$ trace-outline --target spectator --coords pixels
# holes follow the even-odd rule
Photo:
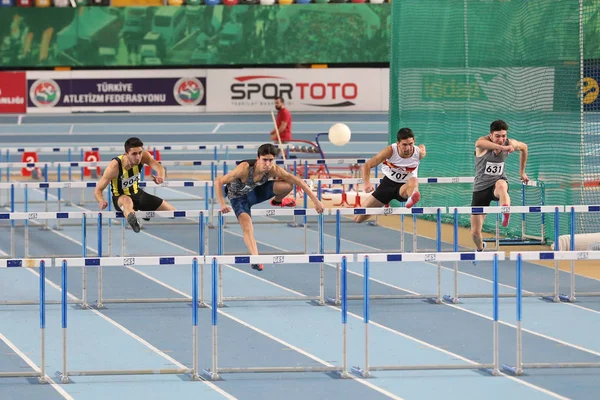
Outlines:
[[[277,97],[275,100],[275,107],[278,111],[276,120],[276,124],[278,128],[280,138],[282,143],[288,142],[292,140],[292,134],[291,130],[292,126],[292,117],[290,112],[285,106],[284,101],[282,97]],[[271,140],[275,142],[278,142],[276,130],[273,129],[270,134]]]

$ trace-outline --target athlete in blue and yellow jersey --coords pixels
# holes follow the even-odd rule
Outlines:
[[[139,187],[141,172],[144,165],[148,165],[154,170],[158,172],[157,176],[151,176],[156,184],[163,184],[165,177],[165,168],[153,158],[151,154],[143,149],[143,143],[139,138],[131,137],[125,143],[125,154],[119,156],[112,159],[95,188],[94,194],[101,210],[109,206],[102,193],[105,188],[110,184],[113,204],[117,210],[122,210],[127,221],[136,233],[141,230],[134,211],[174,211],[175,207],[158,197],[145,192]]]

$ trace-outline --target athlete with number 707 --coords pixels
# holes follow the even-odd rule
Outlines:
[[[393,200],[404,201],[407,208],[413,207],[420,199],[417,174],[421,159],[425,158],[426,150],[423,144],[415,146],[414,132],[409,128],[401,128],[397,134],[397,142],[387,146],[376,155],[365,163],[362,169],[362,174],[365,193],[373,192],[364,203],[364,207],[381,207]],[[381,163],[384,177],[375,191],[370,181],[370,170],[376,167]],[[362,222],[369,218],[369,215],[358,215],[353,220],[358,223]]]
[[[527,183],[529,179],[525,172],[525,168],[528,154],[528,145],[513,139],[507,139],[508,124],[502,120],[496,120],[490,124],[490,134],[480,137],[475,144],[475,177],[473,186],[472,207],[489,207],[492,200],[499,201],[502,206],[510,206],[510,198],[508,192],[508,179],[505,172],[505,161],[510,153],[520,151],[520,176],[523,183]],[[486,215],[481,213],[471,213],[471,236],[478,252],[482,251],[485,247],[481,233],[484,220]],[[502,225],[507,228],[509,220],[510,213],[504,213]]]

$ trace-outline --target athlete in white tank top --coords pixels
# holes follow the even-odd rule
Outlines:
[[[367,161],[362,169],[365,193],[372,193],[363,204],[364,207],[381,207],[393,200],[405,201],[406,208],[412,208],[420,199],[420,194],[418,188],[417,174],[421,159],[426,155],[425,145],[415,146],[414,134],[410,128],[401,128],[397,134],[397,143],[387,146],[374,157]],[[370,180],[371,168],[376,168],[382,163],[382,171],[385,177],[375,192]],[[369,215],[357,215],[353,221],[359,223],[369,218]]]
[[[389,146],[392,148],[392,156],[382,162],[382,173],[391,180],[398,183],[404,183],[413,177],[417,178],[417,173],[421,158],[421,151],[419,147],[413,147],[414,150],[412,155],[408,157],[401,157],[398,152],[398,143],[394,143]]]

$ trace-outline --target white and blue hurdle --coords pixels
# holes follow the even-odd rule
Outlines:
[[[20,182],[0,183],[0,192],[4,189],[9,191],[6,206],[10,204],[11,210],[15,210],[17,203],[15,199],[15,190],[22,189],[24,197],[24,203],[23,207],[26,209],[30,203],[34,204],[39,202],[29,200],[29,191],[37,189],[44,190],[44,198],[43,202],[45,206],[44,211],[49,211],[49,200],[48,189],[57,189],[57,200],[51,203],[57,203],[58,211],[61,211],[62,203],[68,203],[74,205],[72,198],[72,189],[84,189],[81,192],[80,206],[84,206],[85,189],[95,189],[97,182],[84,181],[76,182],[28,182],[18,181]],[[155,192],[157,188],[186,188],[190,187],[204,188],[204,196],[194,200],[203,200],[205,209],[212,209],[212,203],[213,181],[166,181],[161,184],[157,184],[151,181],[140,181],[138,185],[142,188],[152,188]],[[62,193],[66,188],[69,194],[68,199],[63,198]],[[112,201],[109,201],[109,212],[112,208]]]
[[[523,363],[523,356],[522,327],[523,310],[522,301],[523,294],[522,283],[522,262],[527,261],[550,260],[567,260],[573,262],[579,260],[600,260],[600,251],[538,251],[534,252],[510,252],[510,260],[516,261],[516,285],[517,289],[516,306],[517,335],[516,358],[516,362],[514,366],[505,364],[502,369],[506,372],[515,375],[522,375],[525,369],[575,368],[600,368],[600,362],[562,362],[540,363]]]
[[[544,216],[546,214],[553,214],[554,218],[555,234],[555,240],[558,240],[559,224],[559,214],[564,212],[565,206],[491,206],[489,207],[450,207],[448,211],[453,214],[453,221],[454,225],[453,236],[453,252],[459,251],[458,240],[458,222],[460,214],[489,214],[496,215],[496,246],[495,251],[500,250],[500,235],[499,225],[500,215],[504,213],[528,215],[526,214],[536,214]],[[443,296],[444,301],[455,304],[460,302],[460,298],[483,298],[490,297],[489,294],[479,293],[462,293],[459,295],[458,281],[459,269],[456,261],[453,270],[453,294]],[[539,293],[529,292],[525,295],[528,297],[540,297],[545,298],[558,296],[558,266],[557,264],[556,285],[554,293],[550,292]],[[501,297],[515,297],[515,294],[504,293],[499,295]],[[542,234],[544,229],[542,225]]]
[[[161,257],[109,257],[56,259],[61,264],[61,315],[62,337],[62,370],[56,373],[62,383],[71,383],[70,376],[115,375],[123,375],[188,374],[192,380],[199,380],[198,367],[198,306],[192,306],[192,350],[193,364],[192,368],[172,368],[150,369],[115,370],[68,370],[68,342],[67,338],[68,320],[67,306],[68,280],[68,267],[119,267],[137,265],[159,265],[163,266],[184,265],[192,265],[192,277],[191,281],[192,291],[191,299],[186,300],[193,305],[199,305],[198,291],[198,265],[204,263],[204,256],[163,256]]]
[[[363,281],[364,285],[363,304],[364,338],[364,366],[353,366],[351,371],[362,378],[368,378],[372,376],[371,371],[431,370],[483,369],[496,376],[500,373],[499,365],[498,300],[498,261],[505,259],[505,254],[501,252],[445,253],[412,253],[384,254],[380,253],[364,254],[356,254],[356,262],[363,262]],[[369,313],[371,295],[370,294],[370,262],[388,263],[403,262],[428,262],[433,260],[444,261],[493,261],[493,268],[494,274],[492,286],[493,310],[493,347],[492,351],[493,363],[452,364],[412,365],[370,365],[369,356],[369,326],[370,322]]]
[[[576,248],[575,241],[575,219],[576,213],[600,213],[600,205],[567,205],[565,208],[565,212],[569,213],[569,248],[572,252]],[[570,260],[570,285],[568,294],[560,294],[552,300],[556,301],[575,302],[576,300],[575,264],[575,260]],[[600,296],[600,292],[580,292],[576,295],[582,296],[595,297]],[[558,262],[555,261],[556,271],[556,283],[555,290],[558,294],[559,289],[558,286]],[[555,246],[555,250],[560,250],[558,234],[556,234]]]
[[[322,254],[288,255],[274,256],[205,256],[206,263],[211,263],[211,284],[212,290],[211,294],[212,302],[211,318],[212,328],[212,357],[211,368],[203,370],[203,376],[209,380],[221,380],[220,374],[227,373],[261,373],[284,372],[333,372],[338,373],[340,377],[344,378],[348,377],[347,368],[347,305],[346,301],[347,261],[353,255],[341,254]],[[287,367],[283,366],[261,367],[219,367],[218,362],[218,307],[216,307],[220,293],[220,288],[218,284],[217,272],[218,266],[224,264],[242,265],[269,263],[284,264],[288,263],[301,264],[341,263],[342,279],[342,306],[341,311],[342,333],[342,362],[341,366],[301,366]]]
[[[16,220],[24,220],[25,224],[24,249],[25,254],[29,254],[29,233],[28,226],[30,221],[49,219],[55,219],[59,220],[72,219],[81,221],[81,257],[88,257],[87,240],[88,221],[95,221],[97,232],[97,247],[96,256],[103,257],[103,220],[108,218],[108,255],[112,257],[112,238],[111,219],[121,219],[120,257],[126,257],[126,228],[127,224],[121,211],[101,211],[97,212],[34,212],[0,213],[0,220],[11,220],[11,224]],[[191,253],[203,255],[208,245],[208,236],[206,232],[206,221],[211,212],[205,210],[188,210],[184,211],[140,211],[135,213],[140,218],[154,219],[158,218],[181,219],[198,219],[198,249]],[[82,308],[103,308],[105,303],[121,303],[178,302],[185,301],[185,299],[142,299],[103,299],[102,267],[98,268],[98,299],[92,304],[87,303],[87,273],[85,265],[82,265],[82,296],[75,302]],[[11,227],[11,253],[15,254],[15,242],[14,223]],[[0,304],[16,304],[13,302],[8,302],[0,301]],[[64,255],[53,255],[54,258],[66,256]],[[202,300],[204,297],[203,286],[201,292]],[[20,304],[38,304],[29,302]]]
[[[39,304],[40,322],[40,365],[35,367],[38,371],[34,372],[24,371],[6,372],[0,372],[0,378],[29,377],[37,377],[40,383],[48,383],[48,379],[45,370],[46,361],[45,344],[46,334],[45,336],[46,320],[46,302],[45,275],[46,263],[52,264],[52,259],[46,258],[40,258],[38,259],[0,259],[0,268],[39,268],[39,299],[34,302],[27,302],[26,304]],[[24,304],[23,302],[12,302],[12,304]]]

